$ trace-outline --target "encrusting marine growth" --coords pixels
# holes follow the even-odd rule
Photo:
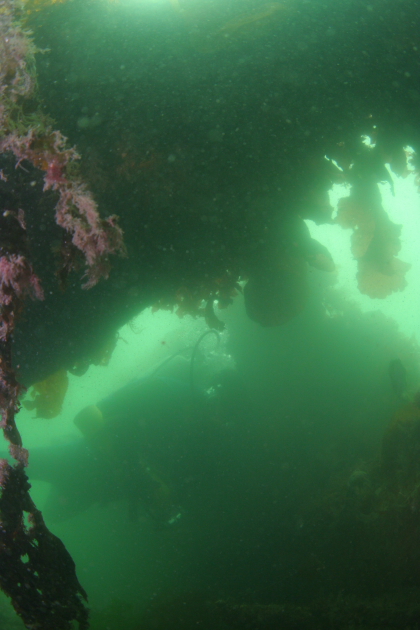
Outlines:
[[[16,318],[21,311],[26,297],[43,300],[43,290],[29,258],[24,211],[2,207],[0,217],[0,391],[1,428],[9,444],[9,452],[16,462],[13,466],[5,459],[0,460],[0,586],[11,599],[14,607],[28,628],[35,630],[70,630],[76,620],[82,630],[88,627],[88,611],[84,602],[87,596],[76,576],[74,562],[61,541],[48,530],[29,493],[30,486],[25,471],[28,461],[28,452],[23,446],[15,421],[21,390],[12,366],[12,339]],[[28,162],[44,172],[44,191],[53,190],[58,194],[54,220],[64,229],[62,265],[58,275],[62,281],[76,265],[77,258],[82,252],[86,266],[86,289],[95,285],[101,277],[107,277],[109,272],[109,254],[124,253],[122,234],[115,216],[101,219],[94,200],[84,183],[75,175],[74,162],[79,157],[74,148],[66,148],[66,140],[59,131],[53,130],[50,121],[40,112],[35,98],[36,78],[34,55],[36,50],[29,33],[22,25],[23,3],[19,0],[0,0],[0,154],[12,153],[16,159],[15,167],[26,170]],[[0,180],[6,183],[10,174],[1,169]]]

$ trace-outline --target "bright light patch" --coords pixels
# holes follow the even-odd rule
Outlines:
[[[118,5],[122,7],[133,7],[146,8],[159,7],[166,8],[170,11],[178,11],[181,9],[179,0],[119,0]]]
[[[80,377],[69,374],[69,386],[60,416],[52,420],[33,419],[34,412],[22,408],[19,414],[19,427],[26,447],[32,447],[47,443],[68,442],[80,437],[80,433],[73,423],[73,418],[83,407],[96,403],[129,382],[150,372],[166,359],[186,348],[191,348],[203,332],[209,329],[203,319],[195,319],[188,315],[181,319],[174,313],[167,311],[152,312],[152,308],[147,308],[128,324],[120,329],[117,344],[108,366],[97,366],[91,365],[86,373]],[[208,340],[210,352],[214,345],[214,341]]]
[[[373,142],[372,138],[366,135],[362,135],[361,137],[362,141],[363,144],[369,148],[372,149],[376,146],[376,143]]]
[[[335,166],[340,172],[344,172],[344,169],[340,167],[336,160],[332,159],[325,155],[324,158]]]
[[[356,304],[365,312],[375,311],[379,310],[397,322],[401,331],[409,337],[415,336],[420,341],[420,249],[419,245],[420,225],[420,197],[416,187],[414,173],[403,179],[391,174],[396,194],[392,195],[389,184],[385,183],[379,185],[384,208],[392,222],[402,226],[401,237],[401,249],[397,257],[412,266],[406,275],[408,285],[403,291],[394,293],[384,299],[373,299],[359,292],[356,279],[357,263],[351,254],[350,241],[352,231],[343,229],[338,225],[317,225],[311,221],[306,221],[312,237],[327,247],[337,267],[337,280],[336,289],[341,291],[349,300]],[[334,186],[330,195],[331,202],[337,214],[337,203],[340,198],[349,194],[349,188],[344,186]]]

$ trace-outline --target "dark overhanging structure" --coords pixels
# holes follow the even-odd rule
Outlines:
[[[161,301],[162,307],[183,301],[186,310],[196,308],[198,299],[215,296],[223,283],[227,293],[238,278],[262,278],[261,260],[271,258],[306,236],[297,217],[328,223],[331,214],[326,193],[334,181],[350,181],[360,198],[375,194],[376,183],[387,179],[386,162],[399,174],[404,168],[403,146],[419,147],[418,2],[342,2],[279,4],[266,19],[267,3],[238,4],[215,16],[211,3],[201,4],[201,13],[195,13],[192,0],[181,15],[166,15],[166,19],[139,16],[130,30],[127,24],[128,15],[116,7],[107,22],[94,2],[80,5],[75,1],[57,5],[30,16],[37,45],[51,51],[37,57],[40,92],[46,110],[82,155],[80,171],[93,191],[103,215],[117,213],[124,232],[128,258],[112,259],[112,276],[89,291],[82,291],[77,274],[70,275],[66,292],[61,292],[49,270],[57,266],[58,229],[46,217],[55,195],[40,196],[40,186],[31,185],[39,174],[15,171],[16,183],[10,198],[17,205],[29,205],[28,230],[35,266],[47,288],[45,303],[30,303],[15,336],[26,357],[19,370],[26,385],[62,367],[90,360],[118,329],[144,307]],[[362,134],[372,137],[377,146],[369,151],[361,142]],[[336,160],[345,171],[341,174],[323,156]],[[77,71],[85,51],[90,62]],[[227,35],[220,44],[218,33],[225,28]],[[208,42],[200,48],[196,40]]]

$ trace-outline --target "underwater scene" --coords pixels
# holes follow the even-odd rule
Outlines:
[[[0,0],[0,491],[0,630],[346,630],[419,629],[420,621],[420,0]]]

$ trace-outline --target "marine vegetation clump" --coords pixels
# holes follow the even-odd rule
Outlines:
[[[71,165],[80,157],[74,149],[66,148],[66,138],[58,131],[48,129],[40,136],[36,128],[30,127],[26,134],[22,135],[15,131],[8,133],[0,142],[0,153],[12,152],[17,159],[16,168],[27,162],[44,171],[44,191],[52,190],[58,193],[58,201],[55,208],[55,218],[57,225],[63,228],[68,238],[63,241],[63,262],[59,274],[63,282],[70,271],[77,268],[76,250],[84,254],[87,279],[83,287],[91,289],[102,277],[107,278],[110,270],[109,255],[117,253],[124,254],[122,231],[115,215],[104,219],[100,217],[96,203],[92,195],[83,182],[72,174]],[[3,174],[3,179],[7,182],[7,176]]]
[[[70,630],[77,621],[80,630],[88,628],[88,611],[85,604],[87,597],[77,578],[73,560],[61,541],[47,529],[41,513],[36,507],[29,494],[30,486],[25,470],[28,463],[28,452],[23,446],[15,419],[20,407],[19,396],[23,393],[12,364],[12,342],[16,321],[27,299],[42,300],[44,296],[40,281],[30,259],[24,211],[3,206],[0,210],[0,425],[9,446],[9,453],[16,463],[11,463],[6,459],[0,459],[0,587],[9,596],[15,610],[30,630]],[[101,218],[92,195],[77,175],[73,164],[79,157],[75,149],[67,147],[66,140],[59,131],[53,129],[49,120],[40,112],[36,99],[35,47],[29,33],[23,26],[24,3],[19,0],[0,0],[0,154],[13,154],[16,160],[15,168],[25,170],[34,167],[43,171],[44,190],[56,193],[55,221],[64,230],[62,268],[58,271],[62,282],[71,270],[76,268],[78,251],[84,256],[86,271],[84,288],[90,288],[109,273],[109,255],[124,252],[122,233],[115,217]],[[5,195],[14,183],[14,174],[0,170],[0,186]]]
[[[0,0],[0,154],[12,153],[17,160],[15,168],[27,169],[28,163],[44,172],[44,191],[52,190],[57,193],[58,199],[55,209],[55,221],[65,232],[67,238],[63,239],[63,263],[59,273],[62,280],[76,267],[76,251],[81,252],[85,259],[86,268],[84,289],[92,287],[103,277],[108,277],[110,267],[108,258],[112,254],[124,254],[122,231],[118,224],[116,216],[101,218],[92,195],[84,183],[76,174],[75,163],[80,157],[75,149],[67,147],[67,140],[59,131],[52,128],[51,121],[37,108],[36,97],[35,46],[20,19],[25,5],[19,0]],[[2,170],[0,174],[4,187],[10,176]]]
[[[381,204],[378,191],[374,194],[358,194],[357,188],[353,188],[350,196],[340,200],[336,221],[342,228],[349,228],[353,230],[351,241],[351,251],[358,266],[357,280],[359,291],[373,298],[382,299],[394,292],[401,291],[406,287],[407,283],[405,276],[411,265],[397,258],[401,246],[400,235],[402,226],[392,223]]]
[[[81,630],[88,627],[88,611],[84,604],[87,595],[77,580],[74,562],[62,542],[47,529],[41,513],[36,507],[29,494],[30,486],[25,470],[28,463],[28,451],[24,448],[16,425],[15,416],[19,409],[19,398],[21,387],[16,378],[12,364],[12,339],[16,318],[22,309],[25,298],[42,299],[43,295],[39,280],[27,258],[26,233],[23,227],[17,232],[13,223],[19,220],[12,215],[1,217],[0,264],[0,303],[1,307],[0,328],[0,405],[1,419],[0,426],[9,445],[9,450],[16,463],[12,464],[6,459],[0,459],[0,587],[11,599],[13,606],[28,628],[36,630],[71,630],[73,620],[77,621]]]
[[[61,369],[52,374],[42,381],[35,383],[32,388],[27,398],[23,401],[23,405],[27,410],[31,411],[35,410],[36,413],[35,418],[41,418],[50,419],[54,418],[60,414],[62,409],[62,405],[68,388],[68,375],[66,369]]]
[[[217,316],[214,310],[214,303],[216,302],[219,309],[223,309],[232,304],[234,297],[243,291],[239,283],[241,279],[237,272],[226,271],[215,278],[209,278],[204,282],[197,282],[191,285],[181,287],[173,293],[162,297],[152,306],[152,311],[165,310],[175,311],[177,315],[181,318],[187,315],[194,317],[203,317],[209,328],[221,331],[225,329],[225,324]]]
[[[61,540],[49,531],[45,524],[41,513],[35,506],[29,494],[30,485],[21,462],[11,467],[6,460],[1,460],[0,469],[0,483],[3,491],[0,499],[1,529],[0,541],[1,549],[1,561],[0,584],[2,589],[11,599],[14,609],[23,620],[27,628],[47,630],[70,630],[73,626],[73,620],[77,621],[81,630],[88,628],[88,611],[83,602],[87,597],[76,576],[74,562]],[[24,525],[24,515],[28,517],[29,527]]]

